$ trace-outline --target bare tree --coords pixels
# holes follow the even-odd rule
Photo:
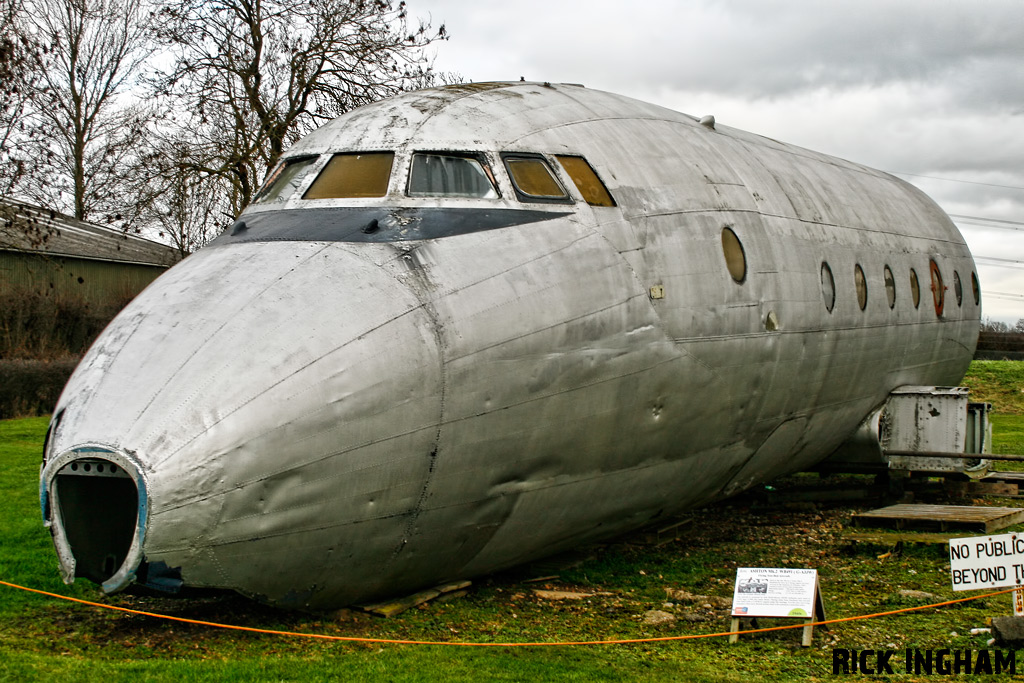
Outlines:
[[[31,154],[29,143],[34,139],[32,126],[26,125],[37,90],[38,65],[43,54],[43,47],[25,31],[24,7],[21,0],[0,0],[0,248],[20,249],[39,246],[47,240],[53,231],[50,224],[25,215],[18,204],[4,200],[18,190],[29,173]]]
[[[150,181],[155,196],[150,203],[144,220],[160,239],[170,242],[183,257],[206,244],[232,221],[228,200],[222,191],[223,180],[208,173],[197,171],[196,166],[202,162],[195,155],[195,139],[181,136],[163,139],[152,155],[151,167],[156,173]]]
[[[395,6],[381,0],[234,0],[183,0],[165,3],[160,12],[161,37],[177,52],[174,66],[157,81],[159,92],[174,95],[190,117],[188,129],[197,133],[193,167],[197,172],[223,178],[230,185],[229,200],[234,214],[250,202],[263,175],[289,145],[320,123],[354,107],[387,96],[428,79],[431,69],[425,48],[433,42],[447,38],[444,25],[434,31],[427,22],[410,29],[404,1]]]
[[[26,171],[26,155],[23,149],[26,138],[25,117],[33,96],[36,92],[34,80],[38,72],[37,65],[42,53],[41,46],[24,31],[24,12],[21,0],[0,0],[0,196],[8,196],[17,188]]]
[[[36,139],[34,165],[40,180],[31,184],[27,193],[37,202],[66,211],[77,219],[127,223],[138,214],[131,189],[124,182],[139,180],[138,151],[149,122],[149,113],[141,105],[126,102],[126,94],[146,58],[147,16],[138,0],[24,0],[31,32],[47,47],[39,68],[34,111],[30,125],[46,131],[45,137]]]
[[[1011,332],[1012,328],[1005,322],[989,318],[985,318],[981,323],[981,331],[989,333],[1003,334]]]

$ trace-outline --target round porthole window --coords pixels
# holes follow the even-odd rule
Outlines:
[[[722,247],[726,262],[727,268],[732,279],[738,283],[744,282],[747,269],[745,254],[742,244],[732,229],[726,227],[722,229],[721,237]]]
[[[868,293],[866,279],[862,267],[856,263],[854,277],[858,304],[861,310],[866,310]]]
[[[911,267],[910,272],[910,284],[912,299],[915,309],[919,308],[920,302],[920,286],[918,276],[915,270]]]
[[[821,284],[824,302],[827,310],[830,314],[833,310],[835,301],[835,286],[833,274],[829,265],[827,262],[823,262],[821,268]]]
[[[930,260],[930,265],[931,287],[935,311],[937,316],[941,316],[944,308],[944,296],[945,288],[940,270],[937,264],[934,260]]]
[[[972,280],[972,286],[974,301],[976,305],[980,305],[980,286],[978,278],[975,272],[972,272],[971,278]]]
[[[895,280],[892,271],[887,264],[884,268],[884,281],[889,308],[894,309],[896,298],[896,291]]]
[[[954,291],[958,307],[962,305],[963,293],[963,289],[960,277],[958,271],[954,270]]]

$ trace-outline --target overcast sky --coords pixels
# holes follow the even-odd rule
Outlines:
[[[410,15],[445,24],[452,38],[437,49],[436,70],[456,72],[467,81],[526,80],[581,83],[592,88],[621,93],[697,116],[712,114],[722,123],[869,165],[898,175],[925,190],[957,221],[976,258],[983,292],[983,317],[1013,323],[1024,317],[1024,2],[1020,0],[680,0],[520,0],[498,3],[475,0],[409,0]]]

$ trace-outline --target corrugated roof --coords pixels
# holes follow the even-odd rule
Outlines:
[[[177,250],[172,247],[137,236],[128,235],[119,230],[77,220],[49,209],[34,206],[6,198],[0,198],[0,250],[18,251],[68,257],[164,266],[171,266],[180,258]]]

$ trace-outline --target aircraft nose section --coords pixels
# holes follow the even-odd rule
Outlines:
[[[309,547],[340,553],[353,537],[374,545],[401,544],[369,522],[407,513],[419,498],[439,433],[441,376],[436,330],[415,289],[407,283],[409,268],[397,250],[385,245],[356,254],[345,243],[283,243],[232,245],[199,251],[159,279],[122,312],[95,343],[72,376],[55,410],[41,482],[41,498],[67,578],[84,577],[100,583],[111,593],[162,566],[189,586],[242,586],[269,599],[274,572],[293,571],[317,585],[318,557],[309,556]],[[338,525],[362,523],[360,533],[338,534]]]
[[[148,505],[145,483],[137,463],[128,456],[105,449],[86,447],[72,450],[48,461],[42,472],[41,501],[45,525],[51,530],[64,580],[70,582],[79,577],[86,578],[102,586],[105,592],[115,592],[134,582],[142,560],[142,549]]]

